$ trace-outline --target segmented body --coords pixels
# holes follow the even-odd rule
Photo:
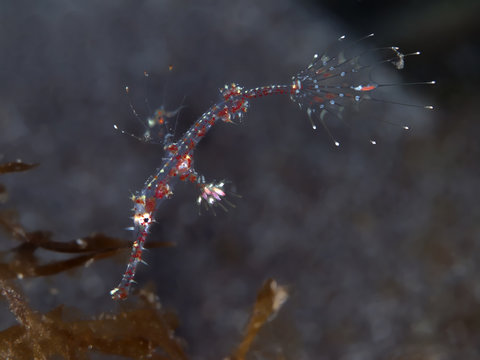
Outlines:
[[[150,178],[143,189],[131,198],[134,204],[134,227],[137,237],[133,245],[128,265],[122,280],[118,286],[111,291],[113,299],[123,299],[127,297],[134,278],[137,266],[141,259],[145,244],[156,210],[164,200],[171,198],[175,184],[178,180],[191,182],[198,186],[201,193],[199,200],[205,200],[211,205],[224,197],[226,193],[222,190],[223,184],[206,183],[193,167],[193,154],[195,147],[217,121],[231,122],[242,117],[247,112],[250,99],[276,94],[285,94],[294,95],[297,85],[272,85],[245,91],[234,83],[222,89],[223,100],[213,106],[194,123],[181,139],[166,146],[166,159],[155,175]]]
[[[193,166],[194,149],[199,142],[217,121],[231,122],[242,117],[248,110],[250,100],[271,95],[287,95],[302,108],[305,108],[314,129],[316,128],[312,117],[317,116],[319,121],[323,124],[331,136],[323,121],[326,114],[330,113],[339,117],[344,107],[351,103],[356,103],[365,99],[371,99],[370,93],[385,84],[378,84],[366,81],[360,75],[372,66],[362,66],[359,61],[360,54],[346,59],[341,51],[333,57],[326,54],[321,56],[315,55],[311,64],[294,77],[292,85],[273,85],[245,90],[236,84],[226,85],[221,91],[222,99],[201,116],[178,141],[165,146],[166,155],[162,164],[156,173],[147,180],[143,189],[132,197],[134,214],[133,218],[136,237],[132,248],[129,262],[120,284],[111,291],[112,299],[126,299],[133,283],[137,266],[141,261],[144,245],[154,220],[154,214],[163,201],[172,197],[175,184],[178,180],[191,182],[199,188],[200,192],[197,202],[210,206],[222,205],[226,195],[223,189],[224,182],[215,182],[207,183],[204,178],[196,172]],[[394,56],[383,60],[378,63],[390,62],[398,68],[399,59],[403,62],[404,55],[400,53],[396,47],[391,47]],[[336,146],[340,145],[332,136]]]

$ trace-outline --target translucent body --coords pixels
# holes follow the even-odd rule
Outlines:
[[[224,182],[206,182],[204,177],[198,174],[193,167],[194,150],[199,142],[217,121],[232,122],[243,117],[247,111],[251,100],[271,95],[287,95],[306,112],[314,129],[317,129],[314,120],[318,119],[325,128],[337,147],[341,144],[333,138],[324,121],[325,117],[330,114],[340,118],[345,107],[363,100],[376,100],[372,95],[378,87],[403,84],[381,84],[372,82],[369,76],[371,69],[377,65],[391,63],[398,69],[403,68],[405,56],[420,54],[416,53],[402,55],[397,47],[380,48],[362,52],[347,56],[345,50],[350,49],[352,44],[332,53],[328,52],[320,56],[315,55],[311,64],[292,78],[292,85],[270,85],[246,90],[236,84],[226,85],[221,91],[221,99],[199,118],[178,141],[164,144],[166,153],[158,171],[147,180],[144,187],[131,198],[134,203],[134,224],[135,238],[127,268],[119,285],[111,291],[112,299],[123,299],[127,297],[134,280],[135,273],[139,262],[157,209],[166,200],[172,197],[175,185],[178,180],[192,182],[201,191],[196,203],[203,204],[208,208],[218,206],[225,208],[222,203],[228,203],[224,189]],[[388,56],[370,65],[362,65],[361,60],[365,54],[375,53],[386,50]],[[160,112],[156,112],[154,116],[158,123],[164,125],[164,116],[169,114],[162,108]],[[431,106],[421,106],[431,110]],[[343,41],[345,37],[340,37],[339,42]],[[414,84],[433,84],[433,82]],[[375,140],[370,142],[375,145]]]

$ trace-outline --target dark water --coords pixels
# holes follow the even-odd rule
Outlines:
[[[435,112],[374,102],[347,116],[353,127],[329,125],[343,145],[335,149],[324,130],[312,131],[305,114],[286,98],[266,98],[253,103],[243,125],[222,124],[211,131],[196,151],[195,168],[209,179],[228,179],[241,199],[233,198],[236,208],[224,213],[198,215],[195,189],[180,183],[174,198],[158,214],[152,238],[177,242],[176,248],[150,251],[137,279],[141,285],[154,280],[163,303],[177,311],[181,324],[179,335],[186,339],[192,359],[218,359],[228,354],[240,337],[257,289],[268,276],[291,286],[291,298],[267,331],[271,348],[291,359],[480,359],[480,279],[479,143],[478,103],[479,57],[477,16],[479,8],[476,2],[395,2],[355,1],[295,2],[286,0],[230,2],[169,0],[163,1],[3,2],[0,6],[0,159],[41,163],[37,170],[0,179],[9,190],[9,201],[1,207],[17,209],[26,228],[52,230],[56,240],[65,241],[97,232],[128,238],[122,229],[130,225],[130,196],[161,163],[161,146],[142,143],[113,131],[113,124],[140,135],[142,127],[131,113],[123,86],[131,87],[131,99],[141,117],[147,117],[146,96],[152,108],[164,105],[171,110],[185,104],[177,125],[178,135],[218,99],[218,88],[233,81],[248,87],[289,82],[292,75],[304,67],[315,52],[323,50],[343,33],[354,39],[375,31],[374,46],[396,45],[407,52],[422,50],[422,56],[409,59],[395,81],[437,80],[438,86],[396,88],[388,95],[403,102],[435,105]],[[33,307],[45,312],[62,303],[79,308],[91,316],[115,307],[107,293],[119,280],[125,264],[108,260],[77,271],[73,276],[63,275],[47,279],[26,280],[21,283]],[[5,305],[2,309],[2,329],[16,323]],[[410,132],[381,123],[377,119],[411,126]],[[2,250],[14,245],[2,238]],[[377,132],[377,146],[367,141]],[[151,74],[145,89],[143,71]],[[167,75],[170,63],[175,70]]]

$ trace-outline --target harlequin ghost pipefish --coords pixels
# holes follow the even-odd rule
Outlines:
[[[426,82],[392,84],[372,82],[369,75],[372,69],[383,64],[392,65],[397,69],[403,69],[405,57],[420,53],[402,54],[398,47],[388,47],[359,51],[350,56],[346,56],[346,50],[352,49],[358,42],[341,46],[338,52],[327,51],[322,55],[315,54],[311,63],[292,78],[292,83],[287,85],[270,85],[249,89],[245,89],[234,83],[225,86],[220,90],[221,96],[220,100],[212,106],[175,142],[167,141],[164,147],[165,152],[161,166],[146,182],[143,188],[130,197],[133,202],[133,228],[135,236],[128,264],[120,284],[111,291],[112,299],[126,299],[133,283],[138,263],[142,261],[142,252],[153,223],[155,212],[165,200],[172,198],[175,184],[180,180],[194,184],[199,189],[198,205],[212,208],[217,206],[225,208],[224,203],[228,204],[223,182],[209,182],[194,169],[194,150],[199,142],[217,121],[229,123],[239,120],[245,115],[252,100],[272,95],[286,95],[302,109],[305,110],[313,128],[319,123],[324,127],[335,146],[341,145],[332,135],[325,123],[325,119],[329,114],[339,118],[345,107],[364,101],[378,101],[401,104],[393,101],[381,100],[374,97],[375,91],[382,87],[404,85],[434,84],[434,81]],[[365,55],[373,53],[386,54],[372,64],[364,65],[361,60]],[[162,124],[166,113],[162,107],[155,116]],[[432,106],[400,104],[432,109]],[[343,35],[338,41],[342,44],[345,38]],[[361,40],[372,37],[372,33]],[[375,140],[370,140],[374,146]]]

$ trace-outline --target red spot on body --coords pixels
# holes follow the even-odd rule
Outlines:
[[[236,113],[241,107],[242,109],[243,103],[244,105],[244,101],[243,99],[238,101],[237,101],[235,105],[231,108],[232,113]]]
[[[359,91],[370,91],[376,89],[376,86],[374,85],[370,85],[366,86],[362,86],[361,90]]]
[[[228,110],[229,109],[225,108],[223,109],[218,112],[218,116],[220,117],[224,117],[228,112]]]
[[[125,289],[121,288],[116,289],[118,290],[113,296],[114,299],[122,300],[127,298],[127,295]]]
[[[176,167],[177,173],[183,176],[184,175],[189,173],[191,168],[192,160],[191,156],[187,154],[186,154],[181,157],[177,163]],[[180,179],[185,180],[186,176]]]
[[[226,122],[231,122],[230,114],[228,109],[229,108],[225,107],[217,113],[218,116],[224,119],[222,120]]]
[[[155,208],[156,200],[155,198],[148,198],[146,201],[145,208],[146,212],[150,213],[154,213],[153,212]]]
[[[162,199],[163,197],[167,197],[171,194],[169,186],[163,183],[159,183],[157,187],[155,193],[155,197],[158,199]]]
[[[177,145],[173,144],[172,144],[168,146],[167,149],[169,151],[173,153],[175,153],[179,150],[178,149]]]

